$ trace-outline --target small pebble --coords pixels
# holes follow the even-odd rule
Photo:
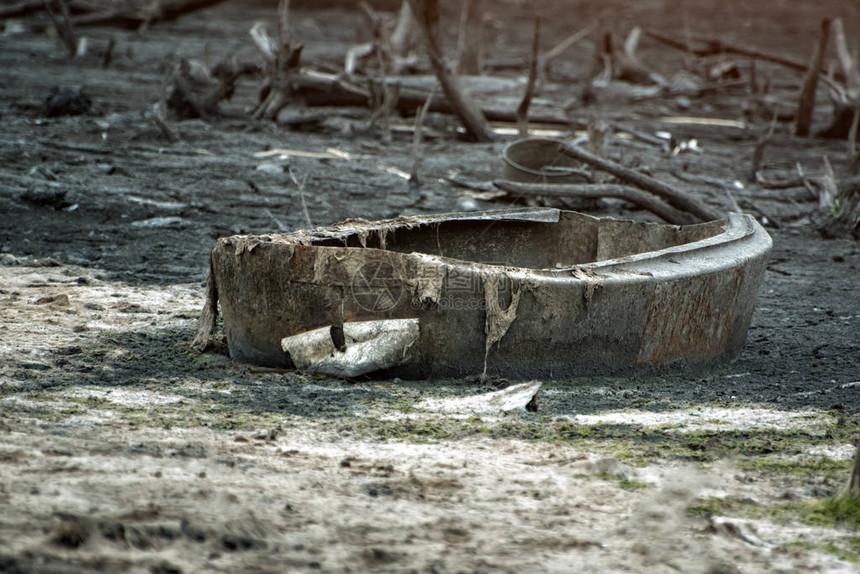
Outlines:
[[[479,211],[479,208],[475,200],[471,198],[465,198],[459,201],[458,208],[461,211],[468,212],[472,212]]]

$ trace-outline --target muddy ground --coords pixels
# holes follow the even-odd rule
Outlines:
[[[256,57],[246,31],[258,20],[275,23],[273,6],[228,3],[134,32],[113,26],[78,30],[89,39],[87,54],[70,60],[42,14],[1,23],[0,44],[0,572],[226,572],[357,571],[852,572],[859,569],[858,515],[831,503],[849,474],[860,417],[860,309],[857,292],[860,246],[848,236],[824,239],[818,228],[827,218],[803,187],[772,191],[747,182],[754,147],[777,110],[779,119],[761,165],[764,175],[789,178],[798,163],[813,177],[822,177],[826,155],[838,179],[847,177],[845,141],[792,137],[790,126],[801,74],[761,62],[756,67],[758,82],[769,84],[768,96],[753,94],[746,80],[691,96],[634,94],[636,87],[619,83],[597,88],[588,107],[577,100],[592,59],[593,42],[583,41],[553,68],[535,109],[568,115],[574,128],[597,118],[643,132],[670,131],[679,143],[695,139],[701,150],[672,154],[626,137],[610,137],[606,152],[725,210],[733,198],[767,224],[775,245],[746,346],[737,360],[695,373],[544,381],[537,413],[440,414],[417,405],[425,398],[473,395],[506,387],[507,380],[343,381],[299,373],[268,373],[190,348],[205,290],[208,251],[219,236],[324,225],[349,217],[375,218],[457,210],[469,196],[442,177],[483,183],[500,175],[499,144],[473,144],[456,137],[454,120],[433,114],[420,189],[401,177],[412,168],[411,134],[397,132],[385,143],[363,109],[290,107],[281,118],[323,114],[299,127],[248,119],[260,78],[246,77],[215,119],[169,120],[180,141],[168,141],[152,119],[170,64],[181,57],[214,63],[230,52],[249,62]],[[624,32],[639,23],[676,37],[716,36],[806,61],[822,17],[842,16],[850,38],[860,32],[860,9],[851,2],[700,2],[488,2],[488,72],[513,79],[523,75],[535,11],[544,17],[544,49],[602,14]],[[293,36],[306,43],[304,62],[319,69],[338,69],[349,46],[367,38],[356,10],[303,8],[293,10]],[[47,117],[44,102],[53,88],[82,88],[93,104],[83,115]],[[642,61],[669,78],[684,66],[684,56],[652,41],[642,41]],[[605,200],[587,207],[596,216],[650,217]],[[323,153],[333,147],[332,158],[254,155],[272,149]],[[828,127],[830,108],[821,88],[814,129]],[[669,119],[680,115],[732,120],[722,127]],[[520,94],[515,90],[493,96],[513,109]],[[102,66],[110,37],[116,42],[110,65]],[[306,183],[301,193],[284,168]],[[750,62],[734,59],[744,79]],[[504,207],[478,198],[479,209]]]

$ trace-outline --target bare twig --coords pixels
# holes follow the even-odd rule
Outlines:
[[[552,61],[558,57],[568,49],[590,35],[596,27],[596,22],[594,22],[584,28],[572,34],[541,56],[538,67],[544,73],[548,73]]]
[[[108,68],[112,62],[114,47],[115,49],[115,35],[110,35],[104,54],[102,58],[102,68]]]
[[[667,46],[701,57],[728,53],[732,53],[745,56],[759,60],[778,64],[799,71],[805,71],[808,65],[804,62],[770,54],[754,49],[730,43],[720,39],[710,38],[702,38],[698,39],[705,44],[706,48],[695,48],[689,43],[676,40],[655,31],[644,31],[647,36]]]
[[[431,90],[430,94],[422,107],[418,109],[415,120],[415,127],[413,135],[413,164],[409,179],[410,185],[415,186],[420,185],[420,169],[423,158],[423,152],[422,148],[423,138],[423,124],[433,98],[435,90]]]
[[[815,94],[823,64],[826,50],[829,39],[831,22],[829,19],[824,19],[821,24],[821,28],[818,43],[813,52],[803,85],[798,106],[795,134],[802,137],[808,136],[815,104]]]
[[[264,213],[271,219],[278,229],[279,231],[284,232],[288,232],[289,228],[278,219],[268,208],[264,208]]]
[[[288,169],[288,172],[293,183],[297,186],[301,204],[302,210],[307,226],[309,229],[314,227],[309,214],[305,199],[304,192],[305,185],[309,177],[307,173],[300,183],[292,169]]]
[[[757,141],[753,154],[751,170],[748,176],[748,182],[756,182],[758,174],[764,156],[764,152],[773,135],[778,117],[777,113],[774,112],[773,118],[768,129]]]
[[[592,166],[612,174],[624,181],[631,183],[660,197],[675,208],[688,212],[705,221],[720,219],[722,216],[720,212],[662,182],[641,173],[625,167],[610,160],[596,156],[578,147],[564,143],[561,147],[562,152]]]
[[[523,195],[538,195],[552,197],[572,197],[588,199],[595,199],[607,197],[612,197],[625,200],[653,213],[668,223],[679,225],[693,223],[694,219],[690,214],[677,210],[649,194],[629,186],[613,184],[531,184],[502,180],[493,181],[494,186],[507,192]]]
[[[278,7],[278,22],[279,38],[278,55],[286,55],[290,53],[291,45],[291,33],[289,19],[289,0],[280,0]]]
[[[472,135],[478,142],[493,142],[496,138],[481,110],[472,99],[461,88],[457,77],[449,71],[444,60],[438,38],[438,24],[439,16],[437,0],[409,0],[414,14],[422,30],[428,55],[440,84],[452,108],[460,119],[468,133]]]
[[[537,17],[534,22],[534,28],[529,75],[523,98],[516,112],[519,134],[523,138],[528,136],[528,112],[534,92],[538,67],[540,37],[541,21]]]

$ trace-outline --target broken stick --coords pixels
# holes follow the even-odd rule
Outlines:
[[[506,192],[524,195],[539,195],[553,197],[573,197],[587,199],[596,199],[608,197],[613,197],[627,201],[651,212],[670,224],[682,225],[694,222],[694,218],[688,213],[676,209],[645,192],[629,186],[613,184],[531,184],[502,180],[493,181],[494,186]]]
[[[540,29],[540,19],[536,18],[534,24],[534,28],[532,48],[529,75],[523,98],[516,111],[519,135],[522,139],[528,136],[528,112],[534,92],[537,74],[539,55]]]
[[[623,166],[608,159],[599,157],[579,147],[569,144],[559,144],[561,152],[594,167],[612,174],[622,180],[633,184],[658,196],[677,209],[688,212],[704,221],[709,221],[723,218],[719,211],[690,196],[672,187],[649,176]]]
[[[821,29],[818,43],[815,48],[805,77],[798,105],[797,118],[795,129],[795,135],[803,137],[808,136],[815,104],[815,95],[820,74],[823,66],[825,53],[829,39],[831,19],[824,19],[821,24]]]

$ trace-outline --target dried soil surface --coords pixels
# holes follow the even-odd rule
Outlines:
[[[0,520],[0,572],[235,572],[350,571],[855,572],[860,555],[856,521],[821,509],[848,479],[860,417],[860,306],[857,293],[860,246],[849,238],[823,239],[817,228],[826,217],[803,188],[771,190],[746,183],[754,147],[774,114],[791,115],[802,78],[798,73],[759,62],[756,77],[770,86],[768,96],[755,95],[744,81],[692,96],[635,94],[637,87],[614,82],[597,90],[587,108],[575,100],[592,59],[592,42],[576,45],[553,69],[536,108],[569,114],[575,127],[595,117],[641,132],[670,131],[679,143],[695,139],[700,150],[672,154],[629,138],[609,137],[607,154],[727,210],[731,192],[744,209],[768,220],[775,247],[746,346],[737,360],[699,372],[543,381],[538,412],[480,416],[430,412],[414,405],[427,398],[449,398],[493,391],[509,384],[504,380],[374,381],[348,382],[298,373],[270,373],[239,365],[217,351],[200,355],[189,347],[203,301],[208,251],[219,236],[324,225],[349,217],[375,218],[457,210],[467,196],[442,176],[482,183],[499,176],[501,143],[477,145],[450,136],[427,139],[421,189],[412,189],[399,173],[412,169],[411,134],[396,132],[387,144],[369,124],[368,110],[291,106],[283,116],[323,114],[302,128],[248,119],[259,78],[244,78],[217,118],[171,122],[181,141],[169,142],[151,119],[169,68],[178,57],[215,62],[233,52],[243,61],[256,58],[247,31],[256,20],[275,21],[274,8],[229,2],[136,32],[112,27],[79,29],[89,43],[86,55],[70,60],[41,15],[0,23]],[[860,31],[860,10],[851,2],[696,2],[488,2],[489,71],[517,78],[527,57],[533,11],[543,15],[545,49],[602,13],[624,32],[637,23],[675,37],[718,36],[805,62],[823,16],[842,16],[849,36]],[[293,10],[293,35],[306,43],[305,63],[337,70],[349,45],[366,38],[357,12],[349,8],[303,9]],[[812,177],[821,177],[826,154],[838,178],[847,178],[845,142],[793,136],[788,120],[779,120],[761,166],[766,176],[788,178],[799,162]],[[43,103],[54,87],[82,89],[93,105],[84,115],[45,117]],[[667,78],[683,68],[683,55],[643,39],[640,58]],[[587,206],[596,215],[648,218],[613,201]],[[321,153],[333,147],[332,158],[254,154],[274,149]],[[668,117],[715,117],[735,123],[707,127]],[[830,109],[821,89],[814,127],[827,127]],[[432,115],[433,128],[442,134],[454,121]],[[516,107],[517,90],[492,97]],[[115,41],[111,63],[102,65],[110,37]],[[745,78],[750,62],[734,60]],[[300,192],[285,167],[305,184]],[[479,208],[502,207],[477,199]]]

